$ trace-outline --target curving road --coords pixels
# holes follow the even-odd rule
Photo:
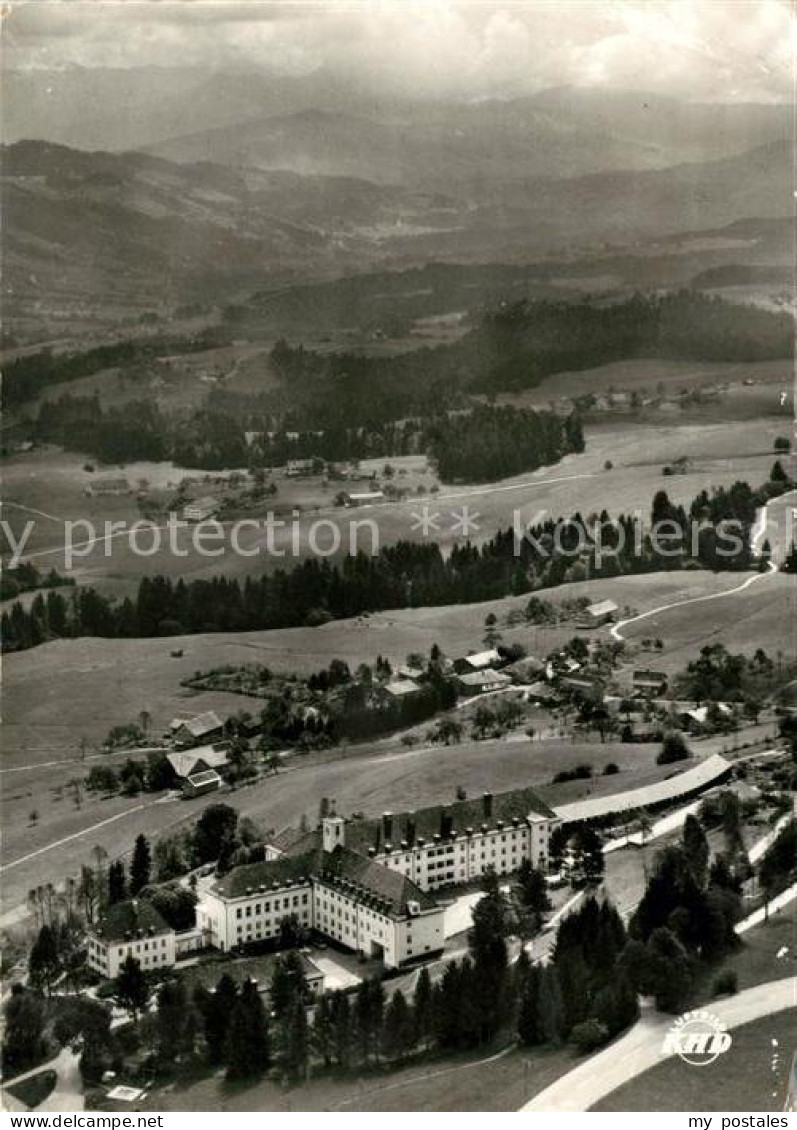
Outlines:
[[[741,583],[725,591],[671,602],[643,612],[618,622],[610,627],[610,634],[615,640],[622,641],[626,638],[622,633],[622,629],[630,625],[673,609],[685,606],[724,598],[738,594],[755,584],[765,581],[778,571],[777,565],[770,560],[767,572],[757,573],[748,577]],[[769,511],[770,506],[781,505],[792,495],[797,495],[797,491],[790,491],[774,499],[759,510],[755,524],[751,533],[751,543],[753,551],[757,551],[767,531],[770,518]],[[779,547],[781,553],[785,553],[789,546],[782,543]]]
[[[542,1091],[523,1107],[521,1111],[554,1112],[586,1112],[601,1099],[631,1079],[659,1063],[670,1054],[663,1051],[664,1037],[675,1018],[649,1010],[645,1012],[631,1030],[596,1055],[592,1056]],[[789,977],[753,987],[724,1000],[711,1002],[709,1010],[731,1029],[797,1005],[797,980]]]

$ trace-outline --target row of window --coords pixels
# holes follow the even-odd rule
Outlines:
[[[253,912],[255,917],[270,913],[272,905],[271,900],[264,903],[249,904],[244,907],[236,907],[236,919],[253,917]],[[288,896],[281,900],[277,898],[273,900],[273,908],[274,912],[300,907],[300,895]],[[306,892],[301,897],[301,905],[307,905],[309,897]]]

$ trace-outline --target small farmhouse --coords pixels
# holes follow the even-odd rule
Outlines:
[[[183,510],[184,520],[198,522],[204,521],[214,516],[220,508],[220,504],[218,500],[211,496],[207,496],[194,500],[186,505]]]
[[[208,711],[188,719],[180,720],[174,720],[178,723],[174,728],[170,727],[175,745],[179,748],[189,748],[203,742],[209,742],[221,737],[223,730],[223,723],[217,714],[213,711]]]

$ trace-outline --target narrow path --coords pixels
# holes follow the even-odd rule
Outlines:
[[[611,635],[615,640],[622,641],[626,638],[622,633],[623,628],[663,612],[688,605],[725,598],[740,593],[753,585],[769,578],[778,571],[775,563],[769,562],[767,572],[754,574],[739,585],[719,593],[714,593],[672,602],[646,611],[612,625],[610,631]]]
[[[623,628],[669,610],[707,601],[720,599],[738,594],[755,584],[762,582],[778,572],[778,566],[770,559],[767,572],[753,574],[740,584],[722,592],[674,601],[620,621],[610,627],[610,634],[615,640],[622,641],[626,638],[622,634]],[[755,554],[767,531],[769,507],[775,503],[781,503],[790,496],[797,493],[792,490],[773,499],[758,511],[755,523],[751,531],[751,548]],[[789,547],[781,547],[785,552]]]
[[[6,872],[17,866],[65,844],[92,833],[98,829],[143,810],[166,802],[162,799],[148,804],[138,804],[126,810],[70,835],[59,839],[1,866],[0,873]]]
[[[651,1011],[646,1011],[630,1031],[597,1054],[588,1058],[542,1091],[523,1107],[521,1111],[588,1112],[599,1100],[670,1055],[663,1050],[664,1038],[673,1021],[673,1017]],[[765,1016],[797,1006],[797,981],[791,977],[756,986],[724,1000],[712,1002],[710,1011],[731,1029]]]
[[[774,914],[779,912],[786,906],[797,898],[797,882],[770,900],[766,906],[760,907],[746,918],[736,924],[734,928],[737,935],[745,932],[765,921]]]
[[[400,1089],[465,1070],[470,1070],[502,1059],[517,1049],[514,1043],[501,1051],[483,1059],[441,1069],[360,1092],[341,1102],[328,1107],[329,1110],[337,1110],[358,1102],[370,1095],[380,1095],[386,1092]]]

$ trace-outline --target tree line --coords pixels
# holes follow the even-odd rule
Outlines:
[[[638,546],[636,517],[621,515],[614,521],[605,510],[589,519],[577,512],[567,522],[551,518],[520,533],[512,529],[502,530],[481,546],[455,543],[447,557],[439,545],[400,541],[369,556],[361,551],[335,562],[310,558],[287,570],[239,580],[223,577],[188,581],[159,576],[141,578],[136,599],[113,600],[90,588],[74,588],[68,602],[57,589],[38,595],[27,611],[19,601],[3,614],[0,626],[4,651],[24,650],[53,638],[88,636],[123,638],[169,636],[201,632],[260,630],[308,625],[382,609],[447,605],[487,601],[580,580],[682,568],[695,563],[716,570],[748,570],[754,563],[750,535],[757,507],[787,489],[786,484],[768,482],[756,492],[744,481],[697,496],[688,509],[673,505],[663,489],[653,499],[651,522],[671,522],[666,541],[647,532]],[[737,522],[738,552],[722,553],[723,531],[712,524],[717,513],[723,522]],[[693,545],[692,524],[703,518],[710,520]]]

